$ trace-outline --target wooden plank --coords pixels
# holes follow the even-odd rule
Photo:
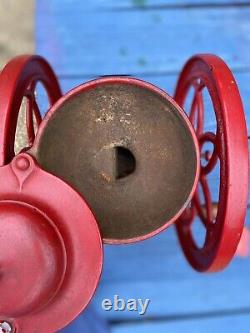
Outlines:
[[[100,333],[110,333],[110,330],[107,323],[103,318],[102,316],[97,315],[95,310],[93,306],[91,304],[86,310],[71,323],[65,328],[62,330],[60,330],[60,333],[74,333],[78,332],[85,333],[83,332]]]
[[[37,3],[36,37],[37,43],[37,53],[46,56],[59,74],[80,76],[93,76],[107,74],[160,74],[178,72],[188,58],[195,53],[209,52],[217,54],[224,58],[233,69],[245,69],[250,67],[250,55],[248,46],[250,42],[250,8],[231,7],[224,10],[219,8],[185,10],[161,10],[119,11],[115,12],[102,10],[90,11],[85,1],[80,2],[75,6],[70,2],[65,1],[60,3],[53,1],[42,0]]]
[[[244,7],[250,5],[250,0],[118,0],[94,0],[96,1],[89,0],[85,0],[84,3],[85,10],[112,10],[116,9],[120,10],[129,9],[135,9],[162,8],[167,8],[176,7],[178,8],[183,7],[187,8],[192,7],[212,7],[221,6],[225,7],[230,6],[239,6]],[[71,0],[70,4],[73,8],[77,7],[82,6],[82,0]],[[50,6],[57,6],[58,4],[57,0],[41,0],[41,2],[45,2],[50,3]],[[65,5],[62,1],[60,5],[65,6]],[[39,6],[42,4],[38,4]]]
[[[193,272],[188,265],[183,265],[185,261],[181,252],[174,227],[173,226],[154,238],[150,239],[144,242],[136,244],[126,245],[116,248],[112,246],[105,246],[105,254],[111,260],[105,265],[104,272],[103,281],[109,283],[120,281],[139,280],[155,278],[157,279],[161,278],[165,281],[168,281],[177,277],[181,277],[179,267],[175,267],[174,262],[182,262],[181,267],[183,273],[183,277],[189,279],[202,276]],[[224,274],[228,271],[231,277],[236,278],[238,277],[238,272],[243,270],[248,273],[249,271],[248,263],[250,259],[243,259],[237,257],[233,263]],[[160,250],[159,251],[157,256],[168,263],[162,267],[162,260],[152,261],[153,267],[151,271],[151,267],[146,263],[154,258],[154,249]],[[112,262],[119,262],[124,269],[116,269],[112,267]],[[136,265],[139,263],[136,259],[140,259],[140,263],[144,269],[141,272]],[[208,275],[208,278],[218,275]],[[250,216],[250,213],[248,209],[248,220]],[[133,252],[137,256],[133,258]],[[146,270],[147,275],[143,275]],[[134,261],[130,261],[132,257]],[[127,269],[127,265],[130,267]]]
[[[126,246],[113,247],[109,246],[105,246],[105,263],[103,277],[95,298],[94,303],[97,309],[110,320],[139,319],[138,313],[132,312],[118,312],[114,311],[104,312],[101,307],[102,300],[108,298],[113,299],[115,294],[126,299],[133,298],[149,298],[151,301],[147,314],[142,318],[149,319],[152,317],[176,317],[184,315],[191,315],[217,311],[231,311],[249,309],[250,292],[249,288],[250,258],[246,259],[236,258],[226,270],[220,273],[214,274],[200,274],[193,271],[186,262],[182,254],[174,233],[174,228],[169,228],[168,230],[154,238],[143,243]]]
[[[120,1],[112,0],[100,0],[95,2],[95,6],[100,8],[119,9],[128,9],[145,8],[143,9],[162,7],[160,8],[179,7],[183,7],[187,8],[192,7],[200,7],[223,6],[245,6],[250,4],[249,0],[190,0],[133,0],[118,0]]]
[[[245,333],[249,332],[249,313],[245,314],[238,314],[238,315],[204,318],[189,319],[180,321],[174,321],[170,322],[168,321],[142,322],[135,324],[125,324],[117,325],[113,326],[111,332],[114,333],[150,333],[154,332],[161,333],[178,333],[182,332],[191,333],[215,333],[222,332],[233,333],[238,332]]]

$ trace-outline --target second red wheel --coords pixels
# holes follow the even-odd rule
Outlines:
[[[231,260],[237,248],[242,232],[246,214],[248,193],[248,142],[246,125],[242,103],[235,79],[226,64],[219,58],[213,55],[196,55],[186,63],[179,78],[175,94],[175,100],[184,108],[190,89],[194,89],[194,94],[189,117],[196,131],[201,153],[205,160],[205,164],[201,162],[201,168],[199,181],[200,185],[195,194],[190,205],[185,211],[177,223],[177,231],[183,251],[190,264],[198,271],[217,271],[224,268]],[[219,193],[217,210],[214,217],[211,189],[207,177],[219,162],[220,167],[219,178]],[[205,130],[205,110],[203,96],[205,88],[210,96],[216,120],[216,128],[214,132]],[[204,225],[206,234],[203,246],[197,245],[192,229],[192,225],[197,218]],[[203,146],[208,143],[213,146],[213,150],[202,153]],[[204,199],[202,205],[202,195]]]

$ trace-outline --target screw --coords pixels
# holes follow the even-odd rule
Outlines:
[[[16,158],[16,167],[22,171],[26,171],[30,166],[30,161],[28,160],[29,159],[23,156],[20,156]]]
[[[0,333],[13,333],[12,327],[8,322],[4,321],[0,321]]]

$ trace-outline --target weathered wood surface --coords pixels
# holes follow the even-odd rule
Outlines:
[[[188,57],[194,53],[213,52],[224,58],[232,68],[242,70],[250,68],[250,55],[249,51],[250,37],[250,7],[243,8],[239,7],[199,9],[188,10],[184,9],[176,10],[148,10],[114,11],[101,9],[85,8],[85,2],[65,2],[58,7],[58,2],[41,0],[38,4],[38,12],[37,23],[39,27],[37,34],[38,52],[45,55],[55,67],[58,73],[68,76],[100,75],[117,73],[126,74],[165,74],[178,72]]]

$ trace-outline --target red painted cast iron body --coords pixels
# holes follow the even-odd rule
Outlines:
[[[9,62],[0,74],[0,255],[0,324],[6,322],[12,326],[12,333],[53,333],[66,326],[87,306],[95,291],[101,274],[103,258],[102,242],[117,244],[140,241],[153,236],[175,222],[182,249],[190,264],[198,271],[216,271],[224,268],[233,257],[240,239],[246,213],[248,189],[248,149],[247,132],[242,104],[235,80],[229,69],[221,59],[212,55],[198,55],[188,61],[179,78],[174,99],[153,85],[137,79],[116,77],[102,78],[83,84],[63,96],[56,77],[48,63],[39,56],[20,56]],[[158,166],[159,154],[163,160],[167,156],[171,170],[172,191],[178,201],[177,210],[172,212],[172,204],[165,208],[172,213],[164,219],[165,209],[160,216],[154,207],[165,193],[160,193],[161,181],[154,187],[137,174],[144,171],[145,177],[154,178],[151,169],[162,173],[163,183],[166,170]],[[110,168],[109,156],[116,166],[120,157],[131,163],[131,156],[127,157],[128,149],[134,152],[138,168],[124,180],[123,176],[103,172],[88,179],[84,171],[93,162],[96,169],[105,165]],[[24,97],[26,97],[26,121],[28,146],[15,156],[14,145],[19,111]],[[102,124],[102,141],[108,140],[104,146],[104,151],[98,148],[93,155],[91,139],[85,146],[81,140],[88,134],[77,131],[85,119],[94,141],[98,134],[98,126]],[[220,169],[220,181],[218,203],[214,214],[211,192],[207,178],[219,162]],[[216,120],[215,132],[205,130],[205,110],[202,92],[206,89],[209,93]],[[42,121],[35,93],[37,82],[42,83],[48,95],[50,109]],[[134,213],[136,226],[128,221],[117,228],[119,217],[125,221],[132,205],[136,208],[150,212],[143,221]],[[191,226],[199,219],[206,230],[205,244],[199,246],[195,240]],[[98,195],[105,187],[112,200],[103,220],[102,211],[97,211],[103,200]],[[126,209],[112,197],[112,187],[123,201],[128,192],[137,194],[131,203],[128,199]],[[184,193],[174,174],[178,172],[188,184]],[[190,111],[185,105],[191,88],[195,91]],[[131,122],[123,118],[123,110],[132,112]],[[94,197],[83,191],[87,185],[94,188]],[[159,140],[152,147],[161,147],[153,154],[149,140]],[[202,153],[207,142],[213,145],[213,150]],[[140,150],[140,141],[144,137],[146,141],[145,152]],[[150,128],[151,124],[157,125],[154,138]],[[98,118],[84,118],[94,111]],[[76,147],[67,143],[68,138],[77,143]],[[174,133],[170,138],[165,135],[164,130]],[[183,160],[186,164],[183,169],[177,168]],[[142,187],[133,187],[138,178]],[[162,120],[162,124],[155,119],[155,112]],[[119,121],[108,123],[120,114]],[[189,154],[182,148],[186,143]],[[70,158],[72,150],[77,159]],[[55,155],[62,148],[59,159]],[[48,155],[43,155],[43,144]],[[35,123],[39,129],[36,136]],[[99,155],[105,159],[98,162]],[[73,128],[67,133],[67,126]],[[65,132],[65,142],[61,137]],[[140,167],[145,162],[145,170]],[[123,155],[117,156],[121,149]],[[110,112],[103,115],[103,110]],[[106,149],[111,149],[106,156]]]
[[[102,266],[102,244],[98,227],[91,211],[82,197],[68,185],[58,178],[42,170],[31,156],[26,153],[22,153],[13,158],[15,135],[18,113],[24,95],[28,97],[27,128],[31,144],[34,137],[33,120],[33,111],[40,120],[38,107],[34,98],[35,85],[39,81],[43,84],[48,94],[51,105],[61,96],[60,89],[56,78],[48,64],[41,57],[33,57],[26,56],[16,58],[3,69],[0,76],[0,144],[1,148],[0,157],[1,166],[0,171],[0,220],[1,230],[0,255],[1,275],[0,292],[1,296],[0,309],[0,321],[6,321],[12,325],[13,332],[40,333],[56,332],[72,321],[86,306],[92,297],[100,277]]]

